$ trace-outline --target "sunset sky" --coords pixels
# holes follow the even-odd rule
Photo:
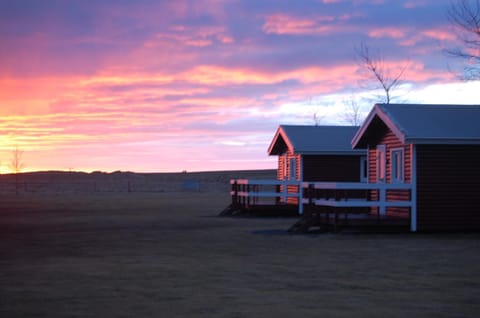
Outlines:
[[[170,1],[148,0],[108,0],[96,1],[74,0],[0,0],[0,172],[8,172],[13,148],[22,150],[26,170],[136,171],[149,172],[275,168],[276,158],[267,157],[266,150],[279,124],[314,124],[314,114],[321,124],[347,124],[344,115],[348,105],[353,99],[366,114],[376,100],[355,60],[355,48],[364,41],[375,55],[382,56],[388,68],[394,72],[407,65],[401,87],[394,92],[398,102],[423,103],[479,103],[479,82],[460,82],[457,77],[460,64],[443,53],[444,48],[458,45],[455,33],[445,15],[450,1],[426,0],[405,1],[393,0],[306,0],[302,1],[280,0],[180,0]]]

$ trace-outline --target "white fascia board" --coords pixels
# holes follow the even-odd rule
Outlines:
[[[351,145],[352,143],[352,148],[356,148],[362,137],[366,132],[368,128],[371,124],[375,117],[378,116],[395,135],[402,143],[405,143],[405,134],[401,130],[398,124],[394,122],[390,116],[383,110],[379,104],[375,104],[372,110],[367,117],[363,124],[357,132],[352,140]]]
[[[361,138],[365,133],[368,127],[371,123],[375,117],[378,106],[376,103],[373,108],[370,112],[360,128],[358,129],[351,142],[353,150],[354,149],[355,149],[359,142]]]
[[[280,127],[278,127],[273,139],[272,140],[269,146],[267,151],[270,156],[271,154],[271,153],[276,142],[278,138],[280,130]]]
[[[272,155],[273,148],[279,137],[280,138],[281,137],[285,142],[286,143],[289,150],[294,151],[293,146],[287,136],[282,126],[279,126],[274,137],[271,142],[267,152],[268,152],[269,155]]]
[[[401,142],[405,144],[405,134],[401,129],[399,124],[395,122],[394,122],[393,118],[386,113],[381,107],[378,107],[379,111],[378,112],[378,116],[394,134]]]

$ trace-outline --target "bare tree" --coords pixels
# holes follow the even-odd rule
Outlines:
[[[24,168],[24,164],[22,160],[23,151],[19,150],[17,146],[13,151],[12,149],[12,155],[10,163],[10,168],[13,172],[17,174]]]
[[[388,104],[392,101],[392,91],[399,86],[402,77],[408,66],[408,63],[404,65],[393,74],[393,70],[388,67],[380,54],[373,54],[365,42],[361,42],[359,46],[355,48],[358,66],[366,73],[367,82],[376,82],[374,89],[382,89],[385,94],[384,102]]]
[[[323,120],[325,116],[323,115],[318,115],[318,112],[315,112],[313,115],[313,121],[315,126],[319,126]]]
[[[463,47],[458,47],[444,50],[448,55],[462,60],[466,62],[463,71],[462,78],[466,80],[475,80],[480,79],[480,0],[456,0],[451,2],[447,12],[447,16],[450,22],[455,28],[455,32]]]
[[[12,155],[10,163],[10,168],[15,174],[15,179],[16,193],[18,196],[19,190],[19,174],[20,172],[25,166],[22,160],[23,151],[19,150],[17,146],[13,151],[12,149]]]
[[[345,113],[342,114],[343,119],[350,124],[354,126],[360,126],[364,119],[364,117],[361,112],[361,108],[359,103],[357,101],[353,95],[349,100],[345,100],[346,109]]]

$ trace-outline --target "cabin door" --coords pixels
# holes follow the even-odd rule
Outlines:
[[[363,156],[360,159],[360,182],[368,182],[368,161],[367,157]]]

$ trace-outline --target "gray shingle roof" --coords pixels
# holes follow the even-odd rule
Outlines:
[[[358,127],[350,126],[304,126],[280,125],[268,149],[269,155],[280,155],[287,149],[299,154],[343,154],[347,155],[364,154],[363,150],[353,150],[350,142],[358,129]]]
[[[480,144],[480,105],[438,105],[428,104],[424,105],[420,104],[376,104],[362,126],[358,131],[352,141],[352,145],[356,147],[363,143],[363,139],[370,125],[376,118],[380,118],[393,132],[403,143],[424,144]]]

